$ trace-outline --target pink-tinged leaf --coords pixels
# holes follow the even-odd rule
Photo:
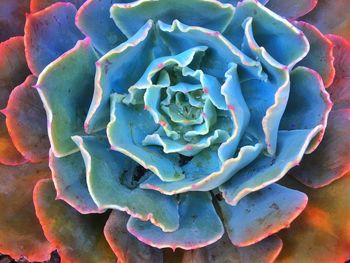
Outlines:
[[[57,249],[61,257],[61,263],[94,263],[99,262],[108,263],[117,262],[114,254],[110,248],[103,235],[103,228],[107,218],[107,214],[101,215],[102,214],[83,215],[64,202],[56,199],[56,191],[50,178],[46,180],[40,180],[36,185],[34,191],[34,203],[37,216],[43,228],[45,236]]]
[[[276,262],[281,263],[319,262],[326,263],[342,263],[347,261],[350,257],[350,174],[341,179],[321,189],[312,189],[305,186],[292,179],[284,182],[286,186],[305,192],[309,196],[309,201],[307,206],[303,213],[293,222],[289,228],[279,234],[283,241],[283,248],[281,253]]]
[[[27,161],[18,151],[15,147],[9,134],[6,125],[6,119],[2,112],[1,114],[0,112],[0,164],[15,166],[18,165],[25,163]]]
[[[47,135],[46,114],[38,93],[33,87],[36,82],[36,77],[30,75],[25,81],[24,83],[18,86],[12,91],[5,111],[6,115],[6,123],[8,131],[16,148],[25,158],[31,162],[39,162],[48,158],[48,154],[50,145]]]
[[[318,3],[315,9],[301,19],[317,27],[321,32],[326,33],[330,33],[339,35],[346,38],[346,39],[350,40],[350,17],[349,15],[350,11],[350,7],[349,0],[338,0],[334,1],[328,0],[318,0]],[[283,2],[290,2],[288,1],[280,1]]]
[[[279,231],[284,228],[288,227],[291,222],[303,211],[307,203],[307,196],[301,192],[290,189],[277,184],[273,184],[265,188],[250,194],[243,198],[237,205],[233,206],[229,205],[223,200],[219,202],[224,224],[229,237],[233,244],[237,246],[249,246]]]
[[[328,90],[331,96],[331,98],[334,104],[333,109],[339,109],[350,108],[350,42],[341,37],[334,35],[327,35],[328,38],[333,42],[334,46],[334,64],[336,73],[335,78],[332,85]]]
[[[23,31],[25,20],[25,15],[29,10],[30,0],[6,0],[4,1],[0,1],[0,42],[1,42],[11,37],[23,35]]]
[[[50,155],[49,165],[52,172],[52,179],[54,183],[57,193],[57,199],[63,200],[75,209],[82,214],[100,213],[106,211],[103,209],[99,209],[93,200],[89,192],[87,184],[86,171],[84,162],[80,152],[74,153],[67,156],[59,158],[55,157],[51,150]]]
[[[182,260],[182,263],[252,263],[270,263],[274,262],[280,252],[282,248],[282,243],[281,239],[276,236],[272,236],[265,239],[253,245],[245,247],[237,247],[233,245],[226,234],[220,239],[220,240],[213,244],[209,246],[199,249],[188,251],[186,251]]]
[[[177,248],[187,249],[186,250],[204,247],[215,242],[221,238],[224,233],[223,226],[220,219],[215,210],[210,195],[206,192],[191,192],[180,196],[179,206],[180,224],[179,228],[172,232],[165,232],[148,221],[142,221],[136,218],[130,217],[127,226],[127,230],[139,240],[151,246],[158,248],[171,248],[174,250]]]
[[[316,7],[318,0],[290,0],[286,1],[280,0],[270,0],[266,5],[267,7],[281,16],[282,16],[288,19],[295,19],[304,15],[308,13]]]
[[[306,185],[311,187],[318,188],[324,186],[341,177],[350,171],[350,139],[350,109],[344,110],[335,110],[330,113],[326,130],[322,141],[318,148],[310,155],[305,155],[300,165],[289,172],[297,179]]]
[[[23,37],[15,37],[1,43],[0,44],[0,109],[6,108],[8,98],[10,93],[12,89],[19,85],[23,82],[30,72],[27,65],[25,56],[24,47]]]
[[[58,2],[38,12],[28,15],[26,20],[24,40],[25,44],[25,52],[29,68],[35,76],[38,76],[43,69],[50,63],[74,46],[78,40],[84,37],[75,25],[76,8],[73,4]]]
[[[32,199],[33,189],[37,181],[50,176],[50,172],[46,162],[39,164],[29,164],[13,167],[0,165],[0,249],[1,253],[8,254],[12,257],[17,259],[23,256],[27,257],[29,261],[40,261],[49,260],[51,251],[54,249],[46,239],[36,216]]]
[[[34,13],[39,11],[50,6],[51,5],[57,2],[69,2],[73,4],[78,8],[87,0],[31,0],[30,3],[30,9],[31,13]]]
[[[325,88],[328,88],[332,84],[335,74],[335,69],[333,64],[334,60],[333,51],[333,43],[316,28],[312,25],[305,22],[299,21],[294,21],[293,24],[297,27],[304,32],[310,44],[310,50],[306,57],[302,61],[298,63],[298,65],[308,67],[318,72],[321,76],[323,80]]]
[[[113,250],[118,259],[118,262],[123,263],[146,263],[155,262],[153,263],[163,262],[163,254],[161,250],[153,248],[143,243],[138,240],[128,232],[126,226],[129,216],[125,213],[117,210],[113,210],[105,226],[104,231],[105,236],[109,244]]]

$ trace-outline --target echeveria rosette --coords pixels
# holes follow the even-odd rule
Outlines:
[[[247,262],[272,262],[281,251],[282,241],[275,233],[289,225],[305,207],[308,193],[309,205],[288,231],[282,232],[284,248],[279,260],[300,261],[321,259],[330,262],[345,260],[348,256],[348,238],[343,232],[347,225],[346,202],[336,202],[337,198],[347,201],[346,178],[323,189],[311,190],[289,180],[285,174],[301,161],[301,165],[290,174],[310,187],[323,187],[348,172],[347,136],[349,91],[347,78],[349,43],[336,36],[325,36],[309,23],[294,21],[299,17],[315,24],[324,32],[341,32],[342,25],[332,31],[335,22],[321,23],[318,16],[328,8],[325,1],[292,1],[286,5],[280,1],[221,1],[180,1],[175,4],[168,1],[63,1],[32,1],[15,16],[29,9],[33,13],[27,16],[24,40],[20,37],[4,42],[1,53],[7,54],[11,67],[2,71],[6,83],[2,100],[7,128],[2,123],[1,138],[12,154],[0,155],[11,159],[1,169],[6,187],[13,189],[2,194],[2,206],[11,203],[13,195],[17,201],[0,218],[3,233],[13,230],[8,243],[0,243],[0,250],[17,258],[24,254],[32,261],[47,259],[54,248],[58,249],[63,262],[114,262],[115,254],[121,262],[161,262],[170,254],[159,249],[164,247],[192,249],[184,254],[183,262],[220,262],[232,258]],[[49,175],[45,163],[19,165],[25,162],[40,162],[47,157],[47,146],[42,146],[44,113],[32,103],[39,99],[33,87],[38,77],[36,85],[46,108],[51,146],[50,163],[52,179],[41,180],[34,189],[35,213],[30,196],[36,181]],[[8,219],[21,212],[27,221],[17,220],[10,224]],[[329,88],[334,107],[328,118],[331,105],[325,87]],[[23,195],[13,190],[22,187],[27,188]],[[340,1],[330,10],[338,10],[344,1]],[[15,0],[6,10],[17,9]],[[310,241],[301,246],[299,241],[304,237]],[[27,62],[33,74],[28,77]],[[314,246],[320,242],[329,249]],[[28,204],[26,210],[19,210],[24,203]],[[34,212],[44,231],[44,238]],[[19,25],[13,32],[22,31]],[[281,17],[261,5],[277,12]]]

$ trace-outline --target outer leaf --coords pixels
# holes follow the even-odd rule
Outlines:
[[[32,200],[33,189],[37,181],[50,176],[50,172],[47,168],[47,163],[29,164],[13,167],[0,165],[0,205],[1,209],[0,218],[0,249],[1,253],[9,254],[12,257],[17,259],[23,256],[27,257],[31,261],[42,261],[50,259],[50,254],[54,249],[45,237],[35,214],[34,206]]]
[[[346,175],[345,177],[321,189],[311,189],[302,185],[294,180],[283,182],[287,186],[304,192],[308,195],[309,199],[308,205],[302,214],[291,224],[290,228],[280,233],[284,246],[281,254],[276,262],[281,263],[316,262],[333,263],[337,262],[342,263],[347,261],[350,256],[350,237],[349,233],[350,217],[350,176]]]
[[[32,88],[35,84],[37,79],[32,75],[30,75],[23,84],[18,86],[12,91],[6,108],[4,111],[6,115],[6,123],[9,133],[16,148],[26,159],[32,162],[39,162],[48,158],[48,154],[50,145],[47,135],[46,114],[39,96],[36,90]]]
[[[118,262],[123,263],[159,263],[163,262],[163,253],[161,250],[153,248],[141,242],[131,235],[127,230],[126,226],[129,216],[125,213],[115,210],[113,210],[105,226],[104,231],[105,236],[109,244],[118,258]]]
[[[23,37],[15,37],[1,43],[0,44],[0,54],[1,58],[0,63],[0,109],[6,107],[9,95],[12,89],[21,84],[26,78],[30,72],[27,65],[24,50],[24,46]]]
[[[52,179],[55,185],[57,193],[56,199],[63,200],[73,207],[82,214],[97,213],[105,212],[98,208],[91,197],[87,187],[85,165],[80,153],[75,153],[65,157],[59,158],[55,157],[51,151],[50,154],[50,161],[49,165],[52,172]]]
[[[280,15],[290,20],[299,18],[300,17],[308,13],[315,8],[318,2],[318,0],[291,0],[287,1],[273,0],[269,0],[269,2],[265,6]]]
[[[41,11],[28,15],[26,21],[24,42],[25,40],[26,56],[29,67],[34,75],[38,76],[43,69],[51,62],[53,61],[65,52],[73,47],[77,41],[83,37],[79,30],[75,27],[74,20],[76,9],[74,5],[70,3],[66,3],[58,2]]]
[[[29,10],[30,0],[22,0],[18,1],[12,0],[14,1],[1,1],[0,4],[0,42],[4,41],[11,37],[23,35],[23,31],[25,20],[26,19],[25,15]]]
[[[334,46],[334,63],[336,74],[334,81],[332,85],[329,89],[329,93],[334,104],[333,109],[341,109],[350,108],[350,88],[349,90],[350,84],[350,42],[341,37],[334,35],[327,35],[328,38],[333,42]]]
[[[305,156],[302,161],[300,166],[295,168],[291,172],[295,177],[297,179],[308,186],[318,188],[329,184],[333,181],[341,177],[350,171],[350,166],[349,162],[350,158],[350,154],[349,150],[350,144],[349,136],[350,126],[350,109],[340,110],[332,111],[329,116],[327,128],[325,132],[325,135],[319,147],[310,155]]]
[[[15,147],[9,134],[6,125],[6,120],[5,116],[1,113],[0,114],[0,163],[2,164],[16,166],[24,163],[28,161],[18,152],[18,151]]]
[[[188,193],[181,196],[179,204],[180,224],[179,228],[175,231],[166,233],[148,222],[141,221],[131,217],[128,222],[127,227],[128,231],[135,236],[141,241],[153,247],[162,248],[169,247],[175,250],[175,248],[190,249],[194,249],[209,245],[220,239],[224,232],[223,226],[220,219],[215,210],[210,197],[209,193],[194,192],[196,193]]]
[[[57,2],[68,2],[73,4],[78,8],[87,0],[31,0],[30,3],[30,9],[31,13],[34,13],[46,8],[52,5]]]
[[[242,199],[236,206],[230,206],[224,201],[219,202],[223,217],[224,224],[229,237],[233,244],[239,246],[247,246],[255,243],[275,233],[284,228],[288,227],[291,222],[303,211],[307,203],[307,196],[301,192],[286,188],[276,184],[273,184],[261,190],[251,194]]]
[[[292,23],[304,32],[310,44],[310,51],[307,55],[298,65],[304,66],[312,69],[318,72],[321,76],[323,80],[325,88],[328,88],[332,83],[334,79],[335,75],[335,69],[333,64],[334,60],[333,53],[333,46],[332,41],[322,34],[317,28],[312,25],[305,22],[299,21],[295,21]]]
[[[53,152],[57,157],[61,157],[77,151],[77,147],[71,139],[71,136],[84,133],[83,125],[92,96],[95,67],[96,55],[90,43],[89,38],[77,43],[75,47],[67,52],[48,66],[39,76],[37,84],[38,91],[44,104],[48,120],[48,132]]]
[[[111,8],[111,16],[120,30],[128,37],[129,37],[136,33],[142,25],[146,23],[150,19],[156,22],[156,21],[160,20],[166,23],[171,23],[176,19],[188,25],[205,27],[206,28],[217,31],[224,31],[234,14],[234,9],[232,5],[225,4],[212,0],[200,1],[202,0],[177,0],[176,2],[169,0],[139,0],[132,3],[124,4],[114,4]],[[210,16],[207,10],[210,10]]]
[[[237,247],[233,245],[227,235],[226,233],[221,239],[213,244],[203,248],[199,249],[193,250],[186,252],[182,260],[182,263],[252,263],[270,263],[274,262],[280,252],[282,248],[282,243],[281,239],[276,236],[272,236],[265,239],[257,243],[250,246],[244,247]]]
[[[322,0],[318,0],[318,3],[315,9],[301,19],[315,26],[319,29],[324,33],[330,33],[339,35],[346,38],[348,40],[350,40],[350,16],[349,18],[350,6],[348,0],[340,0],[334,1]]]
[[[133,162],[131,159],[124,155],[111,151],[105,138],[85,137],[80,137],[76,136],[72,137],[79,147],[84,158],[87,174],[86,174],[89,191],[99,208],[104,209],[110,208],[125,211],[129,214],[142,220],[149,220],[166,232],[177,230],[179,223],[179,218],[177,210],[177,204],[174,197],[165,196],[157,192],[141,189],[137,187],[137,182],[134,178],[142,175],[137,173],[137,163]]]
[[[125,35],[118,29],[112,19],[110,19],[110,14],[109,10],[112,4],[119,2],[129,2],[133,1],[107,0],[87,0],[77,12],[76,21],[77,26],[86,36],[91,38],[94,46],[103,54],[114,48],[119,44],[125,41],[126,39]]]
[[[51,179],[41,180],[36,184],[34,191],[34,201],[36,213],[43,228],[45,235],[52,244],[57,248],[60,255],[62,263],[91,263],[102,262],[111,263],[116,261],[115,257],[103,235],[103,227],[106,220],[106,215],[82,215],[74,209],[62,201],[55,200],[56,192]]]

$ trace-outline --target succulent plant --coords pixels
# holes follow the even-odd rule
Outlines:
[[[57,249],[63,262],[114,262],[117,256],[119,262],[167,262],[167,258],[177,256],[180,262],[274,262],[281,251],[280,262],[339,262],[348,258],[350,237],[344,233],[349,221],[348,199],[349,143],[349,70],[350,44],[344,38],[323,33],[338,33],[347,36],[348,19],[341,27],[332,20],[324,25],[318,20],[329,6],[326,1],[298,0],[287,2],[277,1],[153,0],[125,1],[94,0],[80,1],[10,1],[0,4],[1,11],[18,10],[12,18],[18,20],[18,26],[1,34],[2,39],[21,34],[23,24],[17,19],[30,10],[25,20],[24,37],[18,36],[1,43],[0,52],[8,62],[0,65],[2,77],[0,106],[4,108],[0,129],[0,179],[5,189],[0,188],[0,203],[4,213],[0,217],[0,251],[16,258],[24,256],[33,261],[47,260],[52,250]],[[340,0],[331,8],[333,16],[347,4]],[[166,248],[181,251],[180,255],[169,252]],[[17,214],[22,216],[12,221]]]

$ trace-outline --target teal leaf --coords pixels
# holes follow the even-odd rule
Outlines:
[[[153,28],[153,24],[150,20],[130,39],[107,53],[97,61],[96,66],[95,88],[93,98],[91,104],[84,126],[87,133],[90,133],[99,130],[104,129],[109,121],[110,113],[110,95],[115,92],[122,94],[126,93],[129,87],[135,83],[142,75],[144,71],[153,57],[152,51],[154,38]],[[143,59],[136,59],[134,58],[142,56]]]
[[[224,233],[223,226],[220,219],[215,210],[209,193],[203,193],[197,192],[195,193],[189,193],[180,196],[179,206],[180,222],[180,226],[176,231],[168,233],[162,231],[158,228],[148,222],[141,221],[132,217],[128,220],[127,228],[129,232],[141,241],[151,246],[158,248],[164,248],[169,247],[173,249],[177,248],[188,249],[194,249],[209,245],[221,238]]]
[[[311,129],[321,124],[323,128],[309,146],[306,153],[310,153],[314,151],[322,140],[325,128],[327,124],[328,115],[331,109],[332,105],[329,95],[325,89],[322,79],[318,73],[311,69],[303,67],[297,67],[291,72],[290,76],[291,80],[290,97],[287,104],[286,111],[281,121],[280,129],[283,130]]]
[[[105,212],[103,210],[98,208],[91,196],[88,190],[87,183],[85,167],[83,159],[79,152],[69,155],[65,157],[58,158],[54,156],[54,154],[50,151],[50,160],[49,164],[52,174],[52,179],[55,185],[57,193],[57,198],[66,202],[75,209],[82,214],[97,213]]]
[[[87,137],[81,137],[75,136],[73,139],[79,147],[85,162],[87,183],[89,191],[93,199],[100,209],[115,209],[123,211],[141,220],[149,220],[160,229],[167,232],[177,230],[179,223],[179,219],[177,205],[175,197],[166,196],[154,191],[139,189],[137,184],[138,176],[142,179],[142,175],[138,173],[138,164],[126,156],[114,151],[110,150],[106,139],[89,136]]]
[[[219,188],[222,192],[224,198],[229,205],[236,205],[243,197],[252,192],[262,189],[268,185],[278,181],[293,167],[299,164],[311,140],[315,137],[322,127],[318,125],[316,128],[309,130],[280,131],[278,135],[278,145],[275,157],[272,157],[261,155],[253,162],[248,166],[237,173],[228,181]]]
[[[253,21],[254,35],[258,46],[264,47],[269,54],[280,63],[291,68],[298,62],[305,57],[309,50],[309,44],[306,38],[302,32],[285,19],[265,7],[257,1],[253,0],[245,0],[238,5],[233,19],[223,35],[236,46],[240,46],[242,42],[244,34],[244,30],[241,25],[242,25],[245,19],[251,17]]]
[[[184,176],[181,169],[170,157],[166,155],[156,146],[151,146],[145,147],[142,143],[143,139],[149,134],[153,133],[158,127],[148,112],[144,110],[143,106],[135,105],[127,105],[121,101],[126,97],[124,96],[114,94],[111,98],[111,120],[107,127],[108,138],[113,150],[120,152],[128,156],[145,168],[150,170],[164,181],[177,181],[183,179]]]
[[[93,85],[95,70],[96,53],[91,46],[89,39],[86,39],[77,43],[75,47],[64,54],[48,66],[40,75],[36,86],[45,108],[48,120],[48,133],[53,153],[58,157],[65,156],[77,151],[77,147],[71,139],[71,136],[76,135],[83,134],[84,130],[83,126],[93,93]]]
[[[115,4],[110,8],[111,16],[120,30],[128,37],[132,36],[147,20],[151,19],[155,22],[161,20],[166,23],[170,23],[176,19],[186,24],[196,26],[200,26],[218,31],[223,31],[231,20],[234,13],[233,5],[223,4],[217,1],[211,0],[204,1],[200,0],[179,0],[175,2],[171,0],[139,0],[132,3],[119,4]],[[210,15],[207,11],[210,10]]]
[[[237,205],[232,206],[223,201],[218,202],[222,213],[224,225],[230,239],[235,246],[246,246],[251,245],[275,233],[284,228],[288,227],[293,220],[301,213],[306,206],[307,202],[307,197],[304,193],[281,186],[277,184],[273,184],[265,188],[249,195],[242,199]]]
[[[227,160],[218,167],[219,161],[217,155],[206,151],[199,153],[193,160],[189,162],[187,167],[183,167],[186,177],[182,180],[174,182],[165,182],[154,176],[151,177],[141,184],[142,188],[155,190],[167,195],[172,195],[192,191],[209,191],[219,186],[230,179],[233,176],[241,169],[250,164],[261,152],[263,147],[259,143],[253,146],[243,146],[238,152],[237,156]],[[208,163],[203,163],[204,159]]]
[[[85,36],[91,38],[93,46],[102,54],[106,53],[110,50],[118,46],[120,43],[125,42],[126,38],[124,34],[118,29],[112,19],[110,19],[110,14],[109,10],[111,5],[121,1],[115,0],[87,0],[78,11],[76,17],[76,25]]]

